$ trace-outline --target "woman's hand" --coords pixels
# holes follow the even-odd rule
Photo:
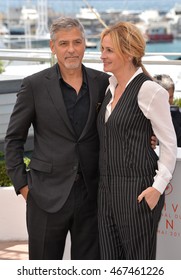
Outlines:
[[[159,200],[161,194],[158,190],[153,187],[149,187],[143,191],[138,197],[138,202],[140,203],[144,197],[146,201],[151,210],[155,209],[154,208],[157,204]]]

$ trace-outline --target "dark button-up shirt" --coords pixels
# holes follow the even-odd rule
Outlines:
[[[87,81],[86,74],[84,69],[82,69],[83,73],[83,82],[78,95],[75,89],[64,81],[58,68],[60,86],[62,91],[65,104],[69,118],[78,138],[79,138],[84,128],[87,121],[88,117],[90,102],[88,87]]]

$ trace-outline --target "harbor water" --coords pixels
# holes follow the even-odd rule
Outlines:
[[[165,43],[147,43],[146,48],[146,52],[154,52],[161,53],[159,52],[163,53],[161,52],[168,53],[180,53],[181,51],[181,39],[174,39],[173,42]],[[170,56],[169,58],[178,58],[174,56],[172,57]]]

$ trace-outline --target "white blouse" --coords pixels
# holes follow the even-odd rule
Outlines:
[[[158,170],[156,170],[156,175],[154,178],[154,182],[152,186],[157,189],[161,193],[163,193],[168,183],[170,182],[175,166],[177,154],[177,143],[176,136],[170,112],[169,98],[169,94],[165,89],[155,82],[148,80],[143,83],[138,94],[138,104],[145,117],[150,120],[153,130],[155,135],[159,141],[159,151]],[[111,105],[113,101],[115,89],[117,85],[117,81],[114,75],[109,78],[110,84],[108,88],[111,90],[112,97],[109,103],[106,108],[105,119],[105,123],[111,114]],[[129,84],[134,77],[143,72],[141,66],[132,77],[129,81],[126,86]]]

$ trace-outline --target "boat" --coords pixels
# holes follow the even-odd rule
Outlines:
[[[15,34],[17,35],[8,34],[1,37],[1,41],[6,48],[13,49],[21,49],[28,48],[26,49],[37,48],[47,48],[49,47],[50,35],[48,32],[47,34],[41,35],[40,36],[36,35],[22,34],[21,35]]]
[[[170,9],[167,13],[165,17],[166,17],[169,21],[170,19],[173,24],[177,24],[181,17],[181,4],[177,3],[173,6],[174,7]]]
[[[25,49],[38,48],[49,48],[50,36],[50,35],[48,32],[47,34],[39,36],[37,35],[28,35],[24,34],[20,35],[12,35],[8,34],[1,36],[2,40],[0,40],[0,44],[1,48],[5,48],[7,47],[13,49],[22,49],[27,48]],[[86,39],[86,48],[89,49],[96,49],[98,45],[97,40],[92,40],[95,38],[90,38],[92,37]]]
[[[166,15],[167,20],[170,22],[171,28],[175,38],[180,39],[181,39],[181,4],[177,3],[176,3],[172,9],[170,9],[170,10]]]
[[[26,49],[39,48],[49,48],[50,34],[48,28],[48,24],[47,9],[45,3],[37,9],[31,7],[27,8],[28,7],[23,6],[21,10],[19,22],[13,26],[8,23],[9,29],[7,29],[5,34],[1,32],[2,36],[0,36],[0,41],[2,48],[21,49],[28,48]],[[91,49],[97,49],[97,41],[91,36],[90,38],[86,36],[86,48]],[[89,13],[89,19],[95,21],[95,16],[93,12],[89,12],[88,13],[89,9],[85,9],[85,18]],[[84,8],[81,14],[83,19],[83,14]]]
[[[5,26],[7,25],[5,25],[0,22],[0,35],[4,35],[9,33],[9,31],[7,27]]]
[[[172,33],[168,32],[166,27],[162,27],[157,26],[159,27],[151,27],[146,30],[145,34],[146,42],[149,43],[165,43],[172,42],[174,39],[174,35]]]
[[[91,37],[90,39],[86,39],[86,48],[89,49],[96,49],[98,46],[97,42],[92,40]]]
[[[38,1],[37,8],[31,5],[24,6],[20,9],[20,13],[18,19],[13,21],[11,17],[8,18],[7,26],[8,32],[0,37],[2,44],[6,47],[12,49],[21,49],[25,48],[29,49],[34,48],[48,48],[49,44],[50,36],[48,28],[47,5],[47,1]]]
[[[7,25],[5,25],[0,22],[0,49],[4,49],[5,47],[5,45],[3,41],[4,36],[9,34],[9,31],[7,27],[5,26]]]
[[[151,10],[147,10],[140,12],[139,17],[140,20],[143,21],[148,24],[152,22],[158,22],[162,19],[161,18],[160,14],[158,10],[153,9]]]
[[[33,22],[37,20],[38,20],[39,15],[37,9],[33,7],[29,7],[23,6],[21,10],[20,21],[21,22],[23,23],[28,20],[31,22]]]
[[[105,26],[100,14],[95,8],[91,7],[81,7],[79,11],[75,16],[82,24],[84,27],[86,35],[92,36],[99,34]]]

